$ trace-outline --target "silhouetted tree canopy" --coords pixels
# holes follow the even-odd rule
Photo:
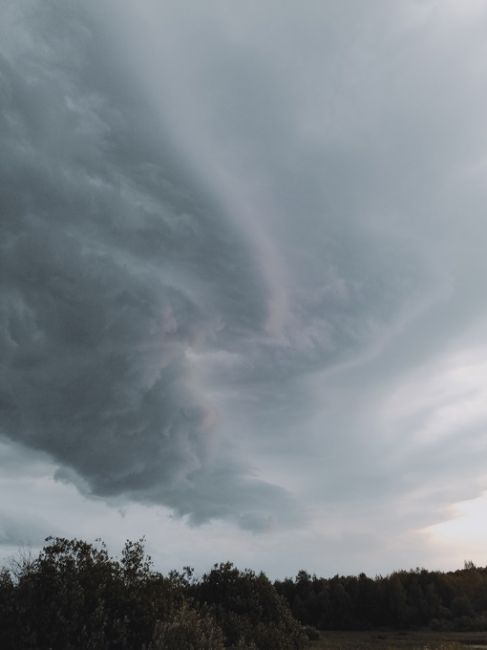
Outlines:
[[[251,571],[241,572],[230,564],[217,565],[200,580],[195,580],[191,568],[165,576],[153,570],[150,559],[144,553],[143,540],[127,541],[119,560],[110,557],[104,544],[93,545],[77,539],[50,538],[36,559],[19,561],[14,571],[5,568],[0,573],[0,649],[5,650],[132,650],[186,649],[191,650],[219,650],[225,648],[299,649],[304,646],[304,637],[286,602],[263,574],[257,576]]]
[[[242,571],[229,562],[218,564],[197,580],[190,568],[164,575],[154,570],[150,558],[145,554],[143,540],[127,541],[118,560],[110,556],[103,542],[92,544],[77,539],[47,538],[46,545],[35,559],[21,558],[12,567],[0,569],[0,649],[5,650],[222,650],[226,648],[245,650],[299,650],[318,635],[317,630],[387,628],[411,629],[428,627],[439,630],[474,630],[487,628],[487,570],[467,562],[463,570],[445,573],[420,569],[396,572],[386,577],[369,578],[365,575],[321,578],[301,570],[295,578],[272,582],[262,573],[258,574],[248,569]]]
[[[471,563],[466,563],[465,569],[453,572],[430,572],[424,569],[396,572],[386,577],[378,576],[374,580],[361,573],[358,577],[348,576],[336,576],[328,579],[312,576],[301,570],[294,580],[288,579],[274,582],[277,592],[285,597],[294,615],[301,623],[325,630],[339,629],[348,630],[378,628],[382,627],[402,629],[411,629],[428,627],[439,630],[478,630],[487,628],[487,568],[477,568]]]

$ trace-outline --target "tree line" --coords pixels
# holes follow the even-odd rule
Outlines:
[[[295,578],[272,582],[262,573],[239,569],[230,563],[216,564],[198,579],[191,568],[163,574],[155,570],[144,550],[143,540],[127,541],[119,558],[111,557],[102,541],[92,544],[77,539],[49,538],[37,558],[22,558],[0,570],[0,648],[7,650],[221,650],[228,648],[243,650],[300,650],[320,634],[319,630],[386,628],[487,629],[487,570],[467,563],[463,570],[445,573],[419,569],[370,578],[365,575],[321,578],[301,570]]]
[[[487,630],[487,568],[478,568],[471,562],[466,562],[464,569],[450,572],[429,571],[422,569],[395,572],[385,577],[379,576],[373,579],[362,573],[358,576],[336,576],[326,579],[300,571],[295,578],[276,581],[274,585],[278,593],[284,596],[295,618],[303,624],[310,625],[322,630],[340,629],[345,630],[360,630],[376,628],[416,629],[427,628],[438,630]]]

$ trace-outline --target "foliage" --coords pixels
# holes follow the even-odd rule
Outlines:
[[[156,619],[171,615],[184,601],[184,594],[179,584],[171,578],[165,578],[151,570],[150,559],[144,556],[143,540],[125,543],[120,562],[109,556],[103,542],[97,547],[77,539],[47,538],[48,543],[34,561],[21,564],[13,576],[4,571],[0,580],[0,648],[6,648],[69,650],[80,648],[88,650],[141,648],[151,642]]]
[[[215,564],[211,571],[203,576],[201,580],[193,586],[193,593],[197,601],[207,604],[215,618],[223,629],[227,645],[238,647],[247,647],[254,643],[256,647],[268,650],[293,650],[304,646],[304,638],[301,628],[293,617],[285,600],[278,594],[270,581],[263,573],[257,574],[250,570],[241,571],[230,563]]]
[[[154,630],[152,642],[148,650],[165,650],[169,648],[179,648],[187,650],[224,650],[224,639],[222,631],[211,616],[200,611],[184,603],[171,617],[164,621],[157,621]]]
[[[0,569],[0,649],[5,650],[178,650],[183,648],[189,650],[298,650],[319,639],[318,630],[370,630],[380,628],[409,630],[429,628],[440,633],[456,630],[466,633],[487,629],[487,570],[467,561],[463,570],[447,573],[429,572],[424,569],[397,572],[385,577],[370,578],[365,575],[322,578],[300,571],[296,577],[273,583],[262,573],[239,569],[230,563],[217,564],[198,580],[190,568],[164,575],[156,572],[144,550],[144,540],[127,541],[118,560],[110,556],[103,542],[92,544],[77,539],[50,538],[36,559],[23,555],[10,569]]]
[[[288,579],[275,582],[276,590],[285,597],[294,615],[302,624],[316,627],[322,630],[362,630],[385,627],[399,629],[417,629],[427,627],[436,630],[487,630],[487,568],[476,567],[472,562],[466,562],[463,570],[452,572],[430,572],[424,569],[396,572],[386,577],[378,576],[374,580],[362,574],[358,576],[337,576],[327,579],[309,575],[304,571],[300,571],[294,580]]]
[[[241,572],[229,564],[217,566],[199,581],[194,580],[192,570],[187,568],[181,573],[173,571],[164,576],[153,570],[150,559],[144,552],[144,540],[127,541],[119,560],[110,557],[104,544],[93,545],[77,539],[47,538],[47,543],[36,559],[19,561],[13,572],[4,568],[0,573],[0,649],[5,650],[133,650],[221,650],[226,647],[254,650],[293,649],[301,647],[300,626],[292,616],[285,600],[277,594],[271,582],[262,574],[258,576],[250,571]]]

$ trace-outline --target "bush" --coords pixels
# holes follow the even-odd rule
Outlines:
[[[185,603],[180,609],[176,611],[168,621],[158,621],[155,627],[152,641],[148,650],[224,650],[224,639],[222,631],[209,614],[202,613]]]

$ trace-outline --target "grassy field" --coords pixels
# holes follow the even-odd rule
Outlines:
[[[367,632],[329,632],[323,633],[322,640],[313,642],[312,649],[317,650],[370,650],[374,649],[385,650],[444,650],[487,649],[487,632],[483,633],[411,632],[394,632],[371,631]]]

